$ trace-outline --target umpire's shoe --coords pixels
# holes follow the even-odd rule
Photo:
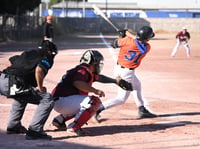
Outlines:
[[[10,128],[8,126],[7,131],[6,133],[9,134],[24,134],[28,131],[27,130],[24,126],[20,125],[17,125],[17,126]]]
[[[26,140],[35,140],[42,139],[46,140],[50,140],[53,138],[49,135],[48,135],[44,132],[43,131],[39,132],[34,131],[30,129],[29,128],[26,134]]]
[[[158,116],[150,112],[143,106],[142,106],[140,107],[139,108],[139,119],[146,118],[154,118]]]

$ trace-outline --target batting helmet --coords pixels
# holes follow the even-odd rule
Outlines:
[[[86,63],[92,65],[94,65],[96,70],[95,71],[96,74],[99,74],[101,71],[103,67],[103,62],[104,58],[103,56],[99,51],[95,50],[86,50],[88,51],[84,52],[80,60],[80,63]]]
[[[155,33],[154,33],[152,28],[148,26],[144,26],[140,28],[137,32],[138,39],[142,41],[146,40],[150,40],[149,39],[154,37],[155,35]]]

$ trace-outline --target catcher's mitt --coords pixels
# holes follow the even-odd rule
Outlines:
[[[132,91],[133,89],[131,83],[128,82],[120,78],[117,78],[118,82],[117,80],[118,83],[117,83],[121,88],[125,90]]]

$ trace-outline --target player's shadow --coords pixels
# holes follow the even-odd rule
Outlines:
[[[163,130],[175,127],[179,127],[187,125],[199,125],[200,123],[200,122],[183,121],[180,121],[176,122],[171,122],[161,123],[153,124],[135,125],[115,125],[105,126],[93,127],[89,127],[83,128],[86,130],[92,133],[88,136],[96,136],[109,135],[121,133],[129,133],[146,132],[150,132]],[[84,136],[71,136],[63,135],[65,136],[57,137],[53,138],[53,140],[59,140],[72,138],[81,137],[86,137]]]
[[[151,132],[156,131],[163,130],[175,127],[179,127],[187,125],[193,125],[200,124],[200,122],[183,121],[179,121],[177,122],[172,122],[153,124],[135,125],[118,125],[104,126],[94,127],[90,127],[84,128],[88,131],[92,132],[91,136],[95,136],[108,135],[120,133],[128,133],[145,132]]]
[[[165,114],[161,114],[157,116],[159,117],[166,117],[179,116],[189,116],[200,115],[200,112],[183,112],[181,113],[177,113]]]
[[[180,113],[176,113],[162,114],[156,115],[158,116],[154,118],[165,117],[171,117],[186,116],[191,116],[200,115],[200,112],[182,112]],[[119,120],[140,120],[140,118],[122,118]],[[106,118],[100,118],[98,121],[99,123],[104,122],[110,120]],[[144,119],[143,117],[142,119]],[[146,119],[148,119],[147,117]]]

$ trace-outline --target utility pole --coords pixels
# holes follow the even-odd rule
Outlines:
[[[83,16],[82,16],[84,19],[85,15],[85,0],[83,0]]]
[[[107,7],[108,3],[107,0],[106,1],[105,6],[106,4],[106,10],[105,15],[108,16],[107,13]]]

